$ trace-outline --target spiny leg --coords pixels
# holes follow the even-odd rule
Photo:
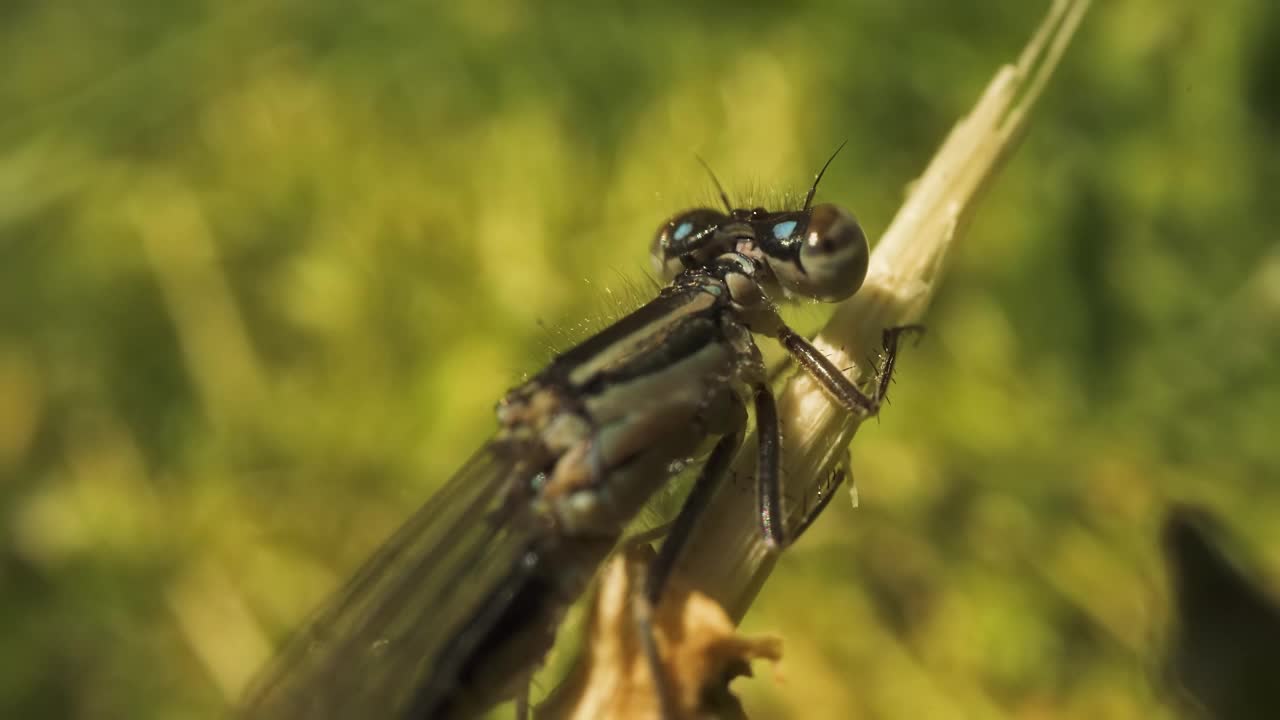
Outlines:
[[[701,469],[700,473],[671,526],[658,555],[650,566],[645,588],[645,595],[650,602],[657,603],[679,556],[690,536],[697,520],[705,509],[723,477],[727,474],[734,456],[741,445],[743,435],[740,429],[721,437]]]
[[[696,522],[707,506],[720,482],[728,472],[734,456],[741,445],[743,434],[740,429],[722,436],[709,456],[675,520],[670,524],[668,534],[657,556],[649,566],[643,589],[634,598],[635,617],[642,646],[652,673],[655,690],[658,695],[663,718],[673,720],[680,714],[658,651],[654,627],[654,611],[670,578],[671,573],[694,528]]]
[[[781,494],[781,432],[774,398],[768,386],[762,383],[754,387],[754,399],[758,447],[757,470],[757,495],[759,518],[765,543],[772,548],[781,550],[789,544],[787,536]]]
[[[850,455],[846,449],[844,458],[831,473],[831,477],[824,491],[820,489],[817,504],[806,510],[795,530],[791,541],[792,545],[804,534],[829,504],[846,478],[852,478]]]
[[[900,326],[884,330],[883,344],[886,357],[878,376],[875,393],[868,395],[847,378],[841,370],[807,340],[786,326],[781,324],[777,334],[778,340],[805,370],[830,394],[835,401],[855,416],[866,418],[877,414],[890,386],[901,336],[907,332],[922,331],[922,326],[916,325]]]
[[[886,398],[896,363],[898,346],[902,336],[912,334],[917,335],[917,342],[925,332],[925,326],[920,324],[909,324],[884,329],[882,336],[882,345],[885,355],[882,363],[877,372],[877,385],[876,396],[881,402]]]
[[[757,465],[759,509],[765,543],[774,549],[781,550],[793,543],[814,521],[830,501],[836,488],[843,482],[848,466],[847,457],[843,469],[838,468],[830,492],[821,498],[816,506],[805,513],[793,537],[788,538],[781,500],[781,470],[780,453],[781,435],[774,400],[766,385],[756,387],[756,419],[760,453]],[[779,323],[778,339],[805,369],[847,410],[857,416],[865,418],[877,414],[887,395],[892,379],[900,339],[903,335],[924,330],[921,325],[906,325],[886,329],[881,336],[885,357],[876,374],[875,393],[868,395],[847,378],[831,361],[811,344],[784,324]]]
[[[756,423],[760,449],[757,467],[759,508],[765,542],[773,549],[782,550],[795,543],[825,509],[846,477],[851,477],[851,463],[847,449],[843,459],[831,473],[831,478],[825,490],[820,490],[819,500],[815,506],[806,510],[794,531],[790,532],[786,529],[785,516],[781,504],[781,461],[779,449],[781,436],[772,395],[764,385],[756,388]]]
[[[657,696],[661,717],[665,720],[673,720],[679,716],[678,706],[672,690],[671,684],[665,671],[657,644],[654,622],[655,601],[651,601],[646,589],[635,593],[632,601],[636,628],[644,655],[652,676],[654,691]],[[633,587],[637,587],[639,583],[633,583]]]

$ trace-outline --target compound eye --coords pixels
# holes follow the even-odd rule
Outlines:
[[[854,294],[860,287],[865,277],[869,260],[869,248],[865,234],[852,214],[840,207],[832,204],[820,204],[811,209],[807,226],[803,227],[798,256],[799,268],[788,268],[776,273],[781,283],[794,293],[825,301],[840,301]],[[793,234],[797,228],[793,226],[784,229]],[[784,228],[776,228],[777,233],[782,233]]]
[[[664,280],[669,281],[686,268],[687,261],[699,263],[709,260],[719,249],[716,242],[718,232],[726,223],[728,219],[723,213],[709,208],[698,208],[678,213],[662,225],[655,236],[651,249],[651,258],[654,269]]]
[[[850,297],[859,289],[865,277],[869,260],[869,246],[865,234],[854,216],[846,210],[833,204],[822,204],[814,207],[800,251],[800,261],[808,276],[812,295],[820,300],[837,301]]]

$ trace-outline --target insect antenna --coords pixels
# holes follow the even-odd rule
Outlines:
[[[808,193],[802,210],[808,210],[815,195],[818,185],[826,170],[845,145],[847,145],[848,140],[844,140],[836,149],[828,159],[816,176]]]
[[[728,213],[732,214],[733,207],[726,193],[709,164],[699,155],[695,155],[695,157],[708,173],[719,194],[719,195]]]

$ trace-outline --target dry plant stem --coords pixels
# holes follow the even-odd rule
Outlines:
[[[647,609],[655,632],[654,640],[662,659],[670,706],[665,706],[655,684],[653,672],[636,629],[641,609],[636,601],[655,555],[647,545],[634,545],[614,556],[605,568],[590,604],[588,638],[581,658],[568,678],[536,709],[535,720],[641,719],[664,718],[741,717],[741,708],[728,692],[728,682],[750,669],[751,661],[761,659],[777,662],[781,655],[781,641],[774,637],[742,637],[719,605],[690,588],[684,578],[673,578],[658,607]]]
[[[920,321],[940,282],[949,250],[963,233],[983,192],[1024,134],[1031,110],[1057,65],[1089,5],[1089,0],[1056,0],[1016,64],[1001,66],[970,114],[958,122],[915,185],[872,255],[868,278],[861,291],[841,306],[813,342],[839,366],[852,368],[850,375],[864,382],[872,369],[868,361],[879,357],[882,329]],[[676,572],[686,578],[698,578],[699,589],[720,603],[736,622],[742,618],[772,569],[777,556],[761,542],[751,479],[754,475],[754,440],[749,438],[732,470],[731,481],[724,484],[695,530]],[[792,525],[817,499],[833,469],[843,457],[860,423],[832,402],[807,374],[798,373],[779,391],[778,403],[785,445],[783,458],[787,514]]]

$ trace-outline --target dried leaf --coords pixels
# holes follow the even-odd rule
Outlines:
[[[653,553],[647,546],[619,554],[608,564],[592,602],[583,655],[572,673],[535,712],[539,720],[592,720],[600,718],[643,719],[662,717],[662,703],[641,639],[637,612],[642,610],[636,601]],[[703,594],[689,589],[678,577],[672,579],[654,615],[655,639],[678,718],[745,718],[741,706],[728,689],[729,682],[740,675],[750,675],[750,661],[761,658],[776,662],[781,656],[781,640],[771,637],[750,638],[736,634],[733,622],[719,605]]]

